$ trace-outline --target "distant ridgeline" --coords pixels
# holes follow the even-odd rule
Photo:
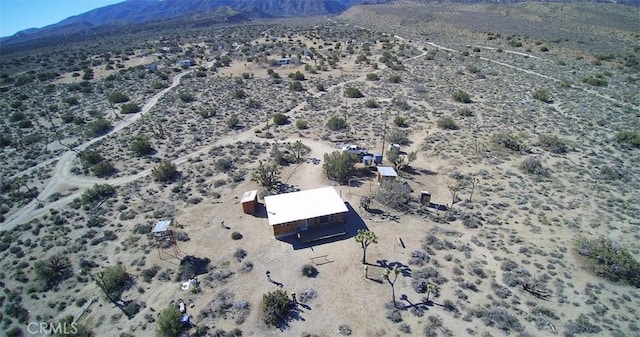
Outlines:
[[[37,43],[44,43],[46,39],[62,37],[76,39],[82,36],[93,36],[123,29],[145,29],[144,25],[149,23],[164,24],[168,23],[177,24],[210,24],[239,22],[262,18],[297,17],[333,14],[341,13],[353,5],[364,4],[372,4],[392,2],[391,0],[212,0],[130,0],[95,9],[85,13],[70,17],[59,22],[42,28],[32,28],[21,31],[10,37],[5,37],[0,40],[5,53],[5,48],[15,44],[23,44],[30,41]]]

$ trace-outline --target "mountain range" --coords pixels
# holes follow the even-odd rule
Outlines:
[[[93,35],[101,32],[112,31],[124,28],[130,28],[138,25],[171,20],[179,20],[188,21],[196,16],[201,22],[218,23],[240,22],[263,18],[274,18],[337,14],[342,12],[354,5],[362,5],[393,2],[395,0],[127,0],[119,3],[95,9],[85,13],[70,17],[59,22],[42,28],[32,28],[21,31],[12,36],[1,38],[0,42],[3,47],[51,38],[58,38],[62,36],[85,35]],[[452,2],[481,3],[486,2],[507,3],[523,1],[521,0],[448,0]],[[640,0],[600,0],[597,2],[607,2],[631,5],[640,5]],[[551,2],[573,2],[569,0],[547,0]],[[434,0],[413,0],[417,2],[434,2]]]

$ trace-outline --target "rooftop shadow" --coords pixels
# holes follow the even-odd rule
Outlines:
[[[344,234],[313,241],[305,242],[301,242],[296,235],[291,235],[277,239],[277,240],[291,244],[294,250],[304,249],[309,248],[314,249],[312,247],[349,239],[355,236],[358,230],[362,229],[367,230],[368,228],[364,221],[351,205],[347,202],[344,202],[348,210],[345,217],[345,222],[343,226],[343,230]]]

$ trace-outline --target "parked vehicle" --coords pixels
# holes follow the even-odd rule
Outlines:
[[[356,155],[362,156],[368,153],[368,150],[365,148],[361,147],[357,145],[346,145],[342,147],[343,152],[344,151],[346,151],[353,154],[358,154]]]

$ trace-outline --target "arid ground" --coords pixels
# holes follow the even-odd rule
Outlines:
[[[532,3],[480,5],[427,4],[405,1],[387,5],[356,6],[339,16],[278,21],[197,30],[130,41],[125,47],[89,45],[2,58],[1,219],[1,330],[12,336],[29,335],[29,322],[58,322],[68,316],[98,336],[154,336],[160,312],[182,300],[191,319],[193,336],[463,336],[640,335],[639,275],[597,272],[584,250],[585,239],[611,243],[610,251],[640,260],[640,141],[640,12],[637,7],[589,3]],[[350,235],[310,244],[275,239],[263,209],[256,216],[244,214],[239,201],[245,191],[260,189],[260,196],[333,185],[350,207],[347,228],[367,228],[379,237],[367,250],[365,271],[360,244]],[[348,144],[362,145],[372,152],[389,151],[389,143],[400,143],[403,153],[417,152],[416,159],[400,171],[398,179],[413,189],[400,205],[385,200],[372,168],[356,163],[354,176],[345,185],[326,178],[324,156]],[[277,328],[263,323],[263,294],[278,289],[296,293],[300,303]],[[96,283],[99,273],[120,263],[132,278],[115,306]],[[180,264],[185,255],[209,260],[206,268],[198,273],[199,291],[180,290],[186,274]],[[279,159],[280,184],[270,192],[251,179],[258,166]],[[158,245],[149,230],[160,219],[173,219],[178,250]],[[42,271],[42,263],[58,256],[71,263],[71,271],[52,278]],[[179,173],[166,181],[157,181],[155,171],[169,160]],[[299,162],[286,162],[294,142],[301,141],[309,150]],[[396,305],[392,304],[392,288],[382,271],[395,266],[400,272],[394,285]],[[420,191],[430,191],[432,203],[443,205],[443,210],[419,205]],[[326,124],[332,117],[344,119],[349,128],[332,131]],[[301,274],[305,264],[317,268],[314,278]],[[147,141],[151,150],[141,154],[133,143]],[[369,211],[360,207],[363,195],[374,199]],[[287,122],[276,126],[275,114],[285,114]],[[196,64],[181,68],[176,61],[190,59]],[[124,113],[126,104],[135,104],[138,112]],[[283,58],[291,58],[291,64],[276,65]],[[363,97],[347,97],[356,88]]]

